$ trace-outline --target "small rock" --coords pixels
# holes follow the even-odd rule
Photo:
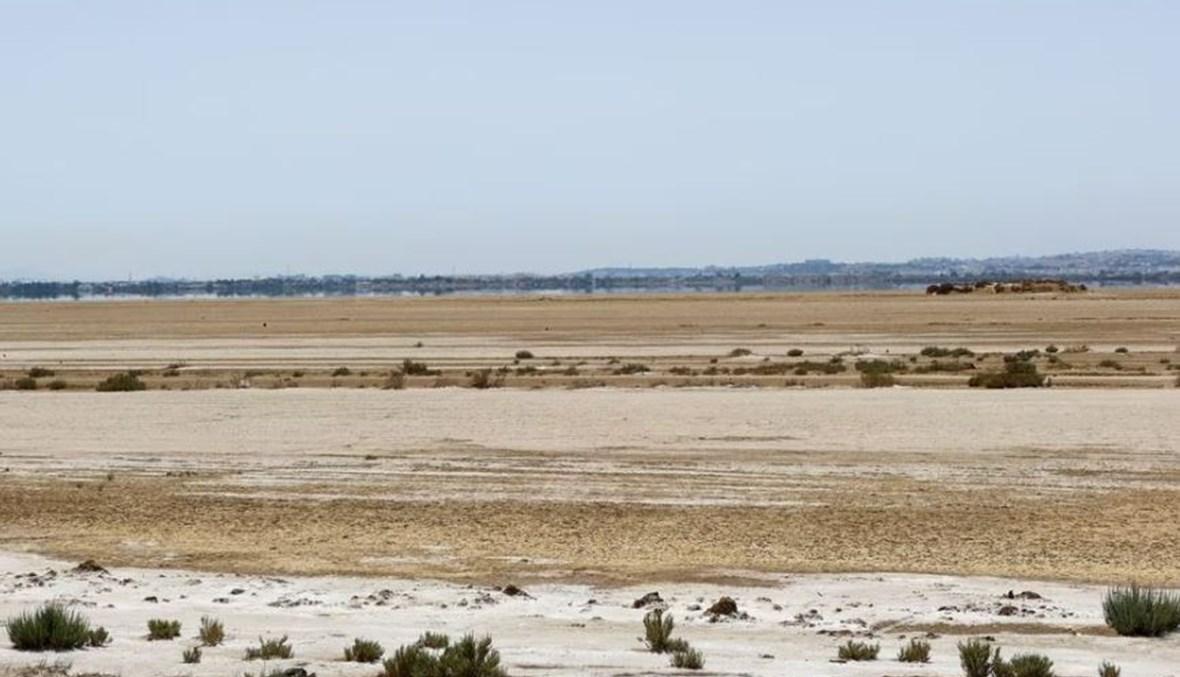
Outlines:
[[[663,604],[663,600],[658,592],[650,592],[633,601],[632,608],[637,609],[659,604]]]
[[[724,616],[731,617],[738,615],[738,608],[735,600],[727,596],[721,596],[707,611],[707,613],[714,616]]]
[[[531,597],[524,590],[511,583],[502,589],[503,594],[512,597],[518,596]]]
[[[246,590],[241,588],[235,588],[230,591],[230,595],[239,595],[243,594],[247,591]]]
[[[143,599],[144,602],[154,603],[158,603],[159,601],[158,597],[153,595],[154,596],[148,596]]]
[[[1003,616],[1011,616],[1016,615],[1019,611],[1017,607],[1009,605],[1005,605],[998,610],[998,615]]]

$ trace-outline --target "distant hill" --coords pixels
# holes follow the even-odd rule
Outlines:
[[[179,280],[164,278],[140,281],[111,281],[71,282],[28,280],[0,282],[0,299],[209,296],[220,297],[256,296],[269,297],[326,295],[330,296],[477,293],[720,291],[792,289],[892,289],[976,280],[1011,281],[1034,278],[1055,278],[1088,285],[1153,285],[1180,284],[1180,252],[1159,250],[1114,250],[1035,257],[1001,257],[981,259],[921,258],[899,263],[861,262],[835,262],[821,259],[758,266],[682,268],[601,268],[565,274],[545,275],[350,276],[293,276],[205,280]]]

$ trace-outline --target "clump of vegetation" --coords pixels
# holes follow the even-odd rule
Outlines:
[[[259,647],[247,647],[245,654],[245,660],[258,660],[289,659],[294,655],[292,646],[288,642],[288,637],[285,635],[278,639],[266,639],[259,637]]]
[[[644,373],[650,371],[649,367],[640,363],[627,363],[618,368],[615,369],[613,373],[617,375],[630,375]]]
[[[391,390],[401,390],[405,388],[405,374],[399,370],[391,370],[383,386],[384,389]]]
[[[470,382],[471,387],[478,389],[500,388],[503,384],[504,378],[502,373],[495,372],[491,369],[484,368],[471,373]]]
[[[956,358],[963,357],[974,357],[974,352],[964,347],[948,348],[933,346],[928,346],[919,351],[922,356],[934,358],[947,357],[952,357]]]
[[[687,645],[674,639],[672,635],[675,625],[674,620],[671,614],[665,614],[664,609],[653,609],[644,616],[643,621],[645,633],[644,640],[649,650],[653,653],[665,653],[673,651]]]
[[[68,383],[61,379],[55,379],[47,384],[48,388],[53,391],[59,391],[64,390],[68,388]]]
[[[899,651],[897,660],[900,662],[919,663],[927,663],[930,659],[931,647],[930,642],[916,638],[912,638],[908,644],[902,647]]]
[[[374,663],[381,659],[384,654],[384,648],[377,641],[355,638],[353,645],[344,649],[344,660],[348,662],[370,663]]]
[[[171,640],[179,636],[181,631],[181,624],[179,620],[150,619],[147,623],[149,640]]]
[[[804,355],[804,350],[798,348],[794,348],[787,351],[787,356],[792,357],[800,357]]]
[[[351,369],[345,366],[343,366],[335,369],[331,374],[332,377],[341,377],[350,376],[352,373]]]
[[[1098,669],[1098,677],[1121,677],[1121,668],[1114,664],[1107,662],[1103,662]]]
[[[402,373],[406,375],[420,376],[437,375],[441,372],[429,369],[425,363],[417,362],[405,358],[402,365]]]
[[[534,359],[534,355],[531,351],[527,350],[518,350],[515,354],[515,359],[519,360],[523,360]]]
[[[876,660],[878,656],[880,648],[880,644],[870,644],[863,642],[848,640],[845,644],[838,647],[838,659],[844,661],[869,661]]]
[[[416,643],[420,647],[437,650],[446,648],[451,643],[447,634],[425,631],[419,638]]]
[[[731,350],[728,357],[734,358],[748,356],[752,354],[751,350],[744,348],[736,348]]]
[[[997,651],[993,660],[992,673],[993,677],[1056,677],[1053,668],[1053,662],[1046,656],[1039,654],[1018,654],[1008,661],[1001,660]]]
[[[674,366],[669,369],[669,373],[674,375],[685,376],[692,376],[696,374],[694,370],[688,367],[684,366]]]
[[[1121,346],[1116,348],[1113,352],[1123,354],[1128,354],[1129,352],[1128,348]]]
[[[381,677],[506,677],[508,673],[500,667],[500,654],[492,646],[491,637],[485,637],[477,641],[470,633],[454,644],[448,643],[441,647],[441,653],[429,649],[418,643],[400,647],[391,658],[384,660]],[[444,639],[446,635],[435,635]]]
[[[141,381],[136,373],[132,372],[126,372],[112,375],[97,384],[96,391],[101,392],[122,392],[141,391],[146,390],[146,385]]]
[[[697,670],[703,669],[704,665],[704,657],[700,651],[685,644],[682,648],[676,650],[671,653],[670,662],[671,667],[680,669]]]
[[[895,385],[896,381],[893,375],[888,373],[863,372],[860,374],[861,386],[867,388],[876,388],[891,387]]]
[[[1101,368],[1107,368],[1117,370],[1122,370],[1123,368],[1122,364],[1115,360],[1111,359],[1103,359],[1097,364]]]
[[[27,375],[31,378],[35,378],[50,377],[55,375],[54,371],[49,369],[37,366],[34,366],[28,370]]]
[[[94,648],[100,648],[109,644],[112,640],[111,636],[104,627],[100,626],[93,629],[88,633],[87,640],[87,646]]]
[[[971,377],[968,383],[969,387],[979,387],[991,389],[1039,387],[1044,386],[1045,376],[1039,373],[1035,364],[1025,361],[1011,361],[1006,364],[1004,370],[981,373]]]
[[[182,653],[182,661],[186,664],[198,664],[201,662],[202,650],[200,646],[196,646],[186,649]]]
[[[1106,593],[1103,603],[1104,618],[1107,625],[1123,636],[1161,637],[1180,628],[1180,596],[1160,590],[1133,585],[1126,588],[1113,588]]]
[[[863,373],[888,374],[907,371],[908,366],[900,361],[889,361],[877,359],[871,360],[861,360],[856,362],[854,366],[857,371]]]
[[[438,673],[438,658],[420,646],[414,645],[407,645],[399,648],[395,651],[394,655],[383,662],[383,670],[380,677],[415,677],[432,676]]]
[[[1058,346],[1051,344],[1045,348],[1045,352],[1051,354],[1057,353],[1059,350]]]
[[[50,603],[32,611],[25,612],[6,620],[7,633],[13,648],[19,651],[53,651],[57,652],[77,650],[91,644],[92,632],[88,620],[80,613],[69,610],[57,603]]]
[[[843,363],[831,361],[827,362],[803,361],[793,365],[793,373],[796,375],[806,375],[812,372],[829,375],[846,372],[847,368]]]
[[[13,383],[13,387],[17,390],[23,390],[27,391],[36,390],[38,386],[36,379],[31,377],[25,376],[16,379]]]
[[[225,636],[224,627],[221,621],[215,618],[206,616],[201,618],[201,626],[198,632],[198,637],[204,646],[213,647],[217,646],[223,643]]]
[[[991,644],[981,639],[971,639],[964,642],[959,642],[958,647],[960,658],[960,663],[966,677],[991,677],[994,663],[999,662],[999,649],[993,650]]]

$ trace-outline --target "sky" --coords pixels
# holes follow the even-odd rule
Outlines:
[[[833,2],[655,0],[411,2],[0,0],[0,277],[94,279],[322,274],[563,272],[601,266],[749,265],[814,258],[891,261],[923,256],[1029,255],[1099,249],[1180,247],[1180,2],[991,0]]]

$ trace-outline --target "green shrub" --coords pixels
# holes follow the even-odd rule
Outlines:
[[[972,350],[962,347],[952,349],[935,346],[927,346],[920,351],[920,355],[933,358],[944,357],[970,357],[975,355]]]
[[[426,631],[419,638],[416,644],[421,647],[431,649],[444,649],[448,646],[450,642],[449,638],[446,634]]]
[[[27,374],[30,378],[34,378],[50,377],[55,375],[55,371],[37,366],[34,366],[28,370]]]
[[[876,660],[878,656],[880,648],[879,644],[870,645],[864,642],[849,640],[838,648],[838,659],[845,661],[867,661]]]
[[[990,389],[1013,388],[1040,387],[1044,386],[1045,376],[1039,373],[1035,364],[1027,361],[1011,361],[1006,364],[1003,372],[987,372],[973,376],[968,382],[969,387],[981,387]]]
[[[796,375],[806,375],[812,372],[831,375],[845,372],[848,368],[840,362],[825,362],[803,361],[793,365],[793,373]]]
[[[645,633],[645,641],[649,650],[654,653],[664,653],[670,651],[672,647],[670,645],[675,624],[671,614],[666,615],[662,609],[653,609],[644,616],[643,621]]]
[[[429,369],[425,363],[412,361],[414,360],[404,359],[401,372],[406,375],[420,376],[439,375],[439,371]]]
[[[787,356],[792,357],[799,357],[804,355],[804,351],[802,349],[794,348],[787,351]]]
[[[331,374],[332,377],[343,377],[350,376],[353,372],[347,367],[342,366],[335,369]]]
[[[897,372],[905,372],[908,368],[905,364],[899,361],[889,361],[877,359],[871,360],[861,360],[856,362],[854,366],[857,371],[862,373],[883,374],[889,374]]]
[[[919,663],[927,663],[930,659],[931,646],[929,642],[914,637],[910,642],[899,650],[898,657],[898,661],[902,662]]]
[[[435,677],[439,670],[439,659],[418,645],[409,645],[400,647],[395,651],[394,655],[383,662],[383,670],[380,677]]]
[[[670,662],[671,667],[680,669],[697,670],[703,669],[705,661],[702,654],[699,650],[689,647],[686,643],[683,648],[675,650],[671,653]]]
[[[1053,663],[1048,657],[1038,654],[1018,654],[1008,661],[1000,659],[997,651],[992,667],[993,677],[1056,677],[1053,669]]]
[[[896,381],[892,374],[885,373],[863,372],[860,375],[861,386],[867,388],[874,388],[891,387],[895,385]]]
[[[1180,628],[1180,596],[1165,591],[1133,585],[1127,588],[1114,588],[1106,593],[1103,603],[1104,621],[1120,635],[1127,636],[1160,637]]]
[[[87,646],[94,648],[99,648],[108,645],[112,640],[107,630],[104,627],[100,626],[91,630],[87,637]]]
[[[201,660],[202,651],[200,646],[195,646],[184,650],[182,653],[182,661],[186,664],[199,664]]]
[[[381,659],[384,654],[384,649],[381,644],[375,641],[356,638],[352,646],[344,648],[344,660],[348,662],[370,663],[374,663]]]
[[[472,634],[468,634],[445,649],[439,661],[440,670],[438,674],[442,677],[506,677],[507,673],[500,666],[500,656],[498,651],[492,648],[492,641],[490,637],[485,637],[477,641]]]
[[[141,391],[146,390],[146,386],[138,377],[135,373],[131,372],[110,375],[96,386],[96,391],[101,392],[120,392]]]
[[[33,377],[24,376],[16,379],[13,383],[13,387],[17,390],[25,390],[27,391],[36,390],[38,386],[37,382]]]
[[[649,367],[640,363],[627,363],[616,369],[612,372],[617,375],[630,375],[644,373],[650,371]]]
[[[176,620],[150,619],[147,623],[149,640],[171,640],[179,636],[181,631],[181,622]]]
[[[14,649],[21,651],[68,651],[80,649],[89,644],[92,636],[88,620],[78,612],[72,611],[57,603],[51,603],[31,611],[27,611],[8,619],[6,623],[8,636]]]
[[[223,643],[225,636],[223,624],[217,619],[210,617],[202,617],[200,629],[198,633],[198,637],[204,646],[212,647],[217,646]]]
[[[994,663],[999,660],[999,649],[994,651],[990,643],[980,639],[971,639],[957,644],[960,656],[960,663],[966,677],[991,677]]]
[[[1098,669],[1098,677],[1121,677],[1121,670],[1117,665],[1107,662],[1103,662]]]
[[[515,354],[515,359],[519,360],[523,360],[534,359],[534,355],[531,351],[527,350],[518,350]]]
[[[288,642],[288,637],[285,635],[278,639],[269,639],[259,638],[259,646],[247,648],[245,654],[245,660],[254,660],[259,659],[263,660],[284,659],[290,658],[294,655],[292,647]]]

